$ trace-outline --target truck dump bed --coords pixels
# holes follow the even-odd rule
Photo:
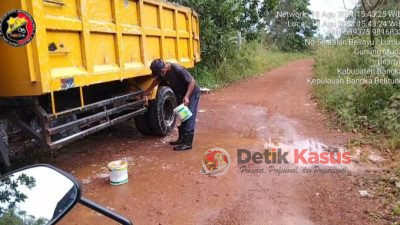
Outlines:
[[[17,48],[8,45],[0,39],[0,97],[27,96],[36,96],[76,87],[82,87],[106,82],[133,78],[150,74],[149,66],[152,60],[160,58],[172,62],[178,63],[187,68],[193,67],[196,62],[200,61],[199,28],[199,22],[197,14],[191,9],[163,1],[151,0],[1,0],[0,5],[0,15],[4,15],[9,9],[22,9],[29,12],[36,22],[36,35],[32,42],[26,46]]]

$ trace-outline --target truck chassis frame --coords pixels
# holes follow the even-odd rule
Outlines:
[[[0,118],[5,118],[12,122],[27,135],[42,146],[48,149],[56,149],[61,147],[76,140],[83,138],[96,132],[146,112],[147,110],[143,91],[140,90],[135,92],[127,93],[83,106],[61,111],[55,114],[49,113],[39,104],[38,98],[21,99],[17,104],[13,103],[2,109],[0,114]],[[27,111],[32,112],[37,119],[39,125],[37,129],[30,126],[28,122],[19,116],[21,111]],[[0,160],[4,163],[7,168],[11,167],[8,150],[3,142],[0,145]]]

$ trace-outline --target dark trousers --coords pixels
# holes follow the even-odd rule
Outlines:
[[[185,121],[181,123],[180,127],[178,127],[182,132],[184,134],[190,133],[194,133],[195,129],[195,125],[197,116],[198,103],[201,95],[201,93],[199,90],[198,92],[192,93],[192,94],[189,99],[189,103],[188,107],[190,111],[191,111],[193,115],[188,119]],[[181,95],[178,101],[178,104],[182,104],[184,95]]]

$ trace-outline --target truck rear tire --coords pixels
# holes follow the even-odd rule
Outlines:
[[[176,117],[173,112],[173,110],[177,105],[177,103],[175,95],[171,88],[167,86],[159,86],[156,99],[150,102],[148,109],[149,117],[149,121],[150,127],[154,134],[160,136],[168,136],[172,131],[175,125],[176,121]]]
[[[149,113],[148,111],[145,113],[134,117],[134,120],[136,128],[141,134],[146,135],[152,135],[153,133],[153,132],[150,127],[149,118]]]

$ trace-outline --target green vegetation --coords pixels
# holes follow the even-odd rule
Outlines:
[[[258,75],[294,60],[304,58],[312,55],[308,53],[288,53],[279,51],[271,50],[259,43],[252,42],[244,45],[240,51],[236,50],[232,56],[230,56],[228,60],[223,62],[216,68],[204,66],[198,66],[193,71],[201,87],[216,88],[221,87],[237,81]]]
[[[393,207],[392,214],[394,216],[400,216],[400,203],[398,204]]]
[[[15,178],[11,175],[6,177],[1,180],[0,185],[0,215],[9,209],[16,207],[18,203],[24,202],[28,198],[25,194],[20,191],[21,186],[31,189],[36,186],[36,181],[34,177],[28,176],[23,173]]]
[[[338,74],[338,69],[343,68],[355,69],[362,68],[374,68],[378,67],[375,63],[374,56],[366,55],[355,55],[354,52],[358,47],[344,46],[328,47],[320,46],[317,51],[315,58],[316,59],[315,70],[315,77],[323,81],[331,81],[330,84],[315,85],[316,96],[327,110],[335,113],[338,121],[340,125],[348,130],[364,131],[370,134],[379,134],[388,136],[387,144],[392,148],[396,148],[400,147],[400,117],[399,113],[400,107],[400,89],[398,85],[370,82],[376,79],[394,79],[389,75],[378,75],[373,73],[368,75],[342,75]],[[343,80],[343,84],[338,82]]]
[[[25,202],[25,200],[29,197],[20,190],[24,188],[31,189],[36,186],[36,182],[35,178],[22,173],[17,178],[12,175],[8,176],[2,179],[0,183],[0,225],[41,225],[48,224],[47,220],[43,218],[36,219],[33,215],[27,215],[27,211],[23,211],[18,208],[19,203]]]
[[[27,213],[14,208],[10,208],[2,214],[0,216],[0,225],[44,225],[49,224],[50,221],[46,220],[48,219],[42,218],[36,219],[35,217],[31,215],[27,215]]]
[[[339,41],[353,40],[369,42],[371,44],[336,46],[319,46],[315,57],[316,61],[315,76],[322,81],[330,81],[331,84],[315,85],[316,96],[327,110],[334,113],[340,125],[349,130],[360,131],[373,136],[375,140],[383,139],[384,146],[393,149],[400,148],[400,85],[392,82],[400,78],[400,74],[393,71],[400,68],[400,64],[392,63],[399,61],[397,54],[393,53],[388,54],[382,52],[389,51],[394,52],[400,49],[395,45],[379,45],[380,41],[388,42],[398,39],[398,36],[376,35],[372,33],[371,35],[359,36],[340,36]],[[399,10],[400,6],[392,1],[380,1],[376,8],[372,9],[359,4],[354,10],[356,16],[347,18],[352,22],[351,28],[364,30],[379,29],[384,30],[393,18],[365,16],[370,15],[377,11]],[[338,70],[347,69],[353,71],[370,70],[362,75],[357,72],[350,72],[350,74],[344,74]],[[384,21],[389,23],[374,23],[375,20]],[[378,24],[383,24],[379,27],[373,27]],[[377,71],[386,71],[383,73]]]
[[[269,28],[270,31],[267,36],[268,40],[279,48],[280,50],[288,52],[308,50],[309,46],[305,44],[305,39],[313,37],[317,28],[316,23],[317,21],[311,17],[312,13],[308,8],[310,4],[308,0],[291,0],[289,1],[280,1],[271,20],[271,25]]]
[[[310,0],[294,0],[288,1],[270,0],[174,0],[172,1],[189,7],[197,11],[200,16],[200,31],[202,55],[202,61],[192,72],[201,85],[205,87],[214,88],[231,83],[282,65],[290,61],[304,56],[301,52],[309,50],[304,44],[304,39],[312,37],[316,30],[315,20],[311,19],[311,13],[308,8]],[[308,16],[296,18],[288,14],[295,12],[302,13]],[[289,27],[288,21],[296,21],[296,26]],[[239,38],[239,32],[243,38]]]

